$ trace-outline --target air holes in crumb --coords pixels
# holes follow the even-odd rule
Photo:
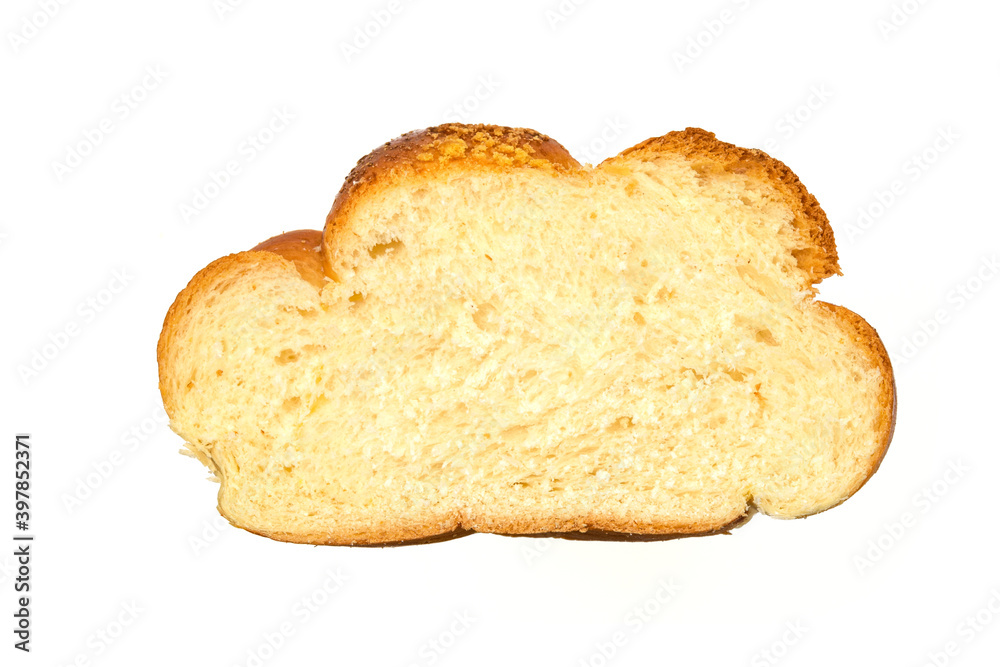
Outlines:
[[[762,281],[762,276],[754,267],[747,265],[742,265],[735,268],[738,274],[745,282],[751,284]]]
[[[315,309],[305,309],[292,306],[281,306],[280,310],[286,313],[295,313],[301,317],[306,318],[310,318],[318,316],[318,311]]]
[[[644,259],[640,262],[640,266],[644,268],[646,268],[648,265],[648,261]]]
[[[217,369],[216,372],[216,376],[221,376],[223,375],[223,371],[221,369]]]
[[[778,344],[774,338],[771,332],[767,329],[762,329],[757,331],[755,335],[755,339],[757,342],[772,346],[777,346]]]
[[[404,247],[401,241],[396,240],[386,243],[376,244],[368,250],[370,257],[375,258],[392,252],[396,252],[400,250]]]
[[[674,296],[674,291],[668,288],[669,287],[664,286],[657,291],[655,296],[654,301],[666,301],[670,299]]]
[[[348,300],[352,303],[360,303],[364,301],[364,296],[359,292],[355,292]]]
[[[624,416],[611,423],[606,429],[606,431],[611,433],[624,431],[631,427],[633,424],[631,417]]]
[[[275,359],[276,363],[283,365],[296,362],[299,358],[299,354],[291,349],[283,349]]]
[[[738,370],[726,370],[725,373],[732,378],[735,382],[742,382],[747,377],[744,373]]]
[[[644,325],[646,321],[645,320],[644,318],[640,313],[636,312],[633,316],[634,321],[639,325]]]
[[[487,303],[478,305],[472,316],[473,321],[478,328],[484,331],[491,332],[497,332],[499,329],[499,315],[496,308],[491,304]]]
[[[296,396],[287,399],[283,401],[281,410],[284,412],[292,412],[296,410],[300,407],[301,403],[301,399]]]
[[[504,442],[510,444],[515,444],[523,442],[526,438],[528,434],[528,429],[523,426],[516,426],[507,429],[500,433],[499,438]]]

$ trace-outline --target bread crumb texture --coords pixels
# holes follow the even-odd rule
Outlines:
[[[337,197],[323,231],[296,231],[211,263],[178,295],[166,318],[158,349],[161,392],[174,429],[220,480],[219,509],[235,525],[281,540],[331,544],[382,544],[436,539],[473,531],[513,534],[581,533],[620,537],[669,536],[717,531],[738,522],[754,509],[781,519],[805,516],[836,505],[857,491],[876,469],[891,439],[896,398],[889,359],[873,328],[851,311],[814,300],[816,282],[839,272],[833,235],[823,210],[786,166],[758,151],[737,148],[695,128],[649,140],[595,167],[580,166],[558,142],[531,130],[486,126],[447,125],[401,136],[359,161]]]

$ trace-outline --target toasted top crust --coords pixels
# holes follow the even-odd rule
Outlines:
[[[294,263],[301,276],[316,287],[321,289],[326,282],[321,257],[323,237],[321,232],[314,230],[298,230],[279,235],[265,241],[251,249],[255,251],[267,251],[277,254]]]
[[[529,129],[487,125],[469,125],[452,123],[406,133],[381,146],[360,160],[348,176],[339,192],[327,217],[324,233],[324,244],[331,245],[333,235],[355,202],[361,198],[363,192],[378,183],[392,180],[406,173],[429,173],[453,164],[467,168],[480,167],[498,169],[525,168],[550,169],[569,171],[580,169],[580,165],[562,145],[545,135]]]
[[[346,179],[326,219],[324,245],[334,247],[334,235],[364,191],[380,182],[384,184],[405,174],[430,173],[451,166],[505,170],[515,168],[531,168],[569,172],[586,169],[559,143],[547,136],[529,129],[478,124],[468,125],[452,123],[407,133],[383,145],[361,159]],[[671,153],[687,158],[700,173],[747,173],[772,186],[794,213],[792,224],[802,237],[804,246],[794,253],[799,266],[808,273],[811,283],[815,284],[830,276],[841,275],[833,232],[829,220],[816,199],[787,166],[759,150],[742,148],[716,139],[714,133],[691,127],[644,141],[607,160],[603,164],[639,159],[653,159],[659,153]]]
[[[660,137],[648,139],[605,161],[606,163],[655,155],[658,151],[678,154],[688,158],[701,173],[747,173],[771,184],[785,198],[788,205],[795,214],[793,225],[808,245],[796,254],[798,266],[809,272],[813,285],[832,275],[841,275],[833,232],[829,220],[816,199],[787,166],[760,150],[743,148],[717,140],[714,133],[697,128],[688,128],[683,131],[674,131]]]

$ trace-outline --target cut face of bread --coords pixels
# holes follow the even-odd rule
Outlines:
[[[579,533],[626,536],[665,536],[723,530],[757,509],[774,517],[799,517],[827,509],[852,495],[874,473],[891,438],[896,403],[890,362],[873,328],[849,310],[814,300],[814,284],[839,271],[832,231],[816,201],[787,168],[758,151],[739,149],[694,128],[645,142],[595,167],[581,166],[555,141],[531,131],[489,126],[448,125],[402,136],[360,161],[338,196],[323,232],[293,232],[210,264],[181,292],[167,316],[158,350],[161,390],[174,429],[220,480],[219,510],[236,525],[280,540],[327,544],[377,544],[430,539],[472,531],[512,534]]]

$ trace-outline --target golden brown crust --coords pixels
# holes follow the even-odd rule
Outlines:
[[[571,171],[582,167],[563,146],[549,137],[533,130],[492,125],[469,125],[452,123],[406,133],[376,149],[360,160],[348,176],[336,197],[325,223],[324,244],[332,246],[336,232],[350,216],[351,209],[369,188],[378,185],[385,187],[406,174],[439,172],[452,165],[467,169],[482,168],[500,170],[523,168],[548,169]]]
[[[876,330],[863,317],[844,307],[817,300],[816,305],[826,309],[838,317],[846,326],[845,328],[856,344],[867,352],[873,367],[878,369],[881,376],[879,420],[876,429],[879,445],[872,453],[867,463],[867,472],[863,479],[841,502],[851,496],[871,478],[879,467],[886,454],[894,432],[897,408],[897,398],[895,380],[890,358]]]
[[[443,542],[473,534],[477,531],[462,529],[456,529],[444,532],[422,532],[420,537],[407,537],[409,532],[399,535],[384,533],[377,538],[373,537],[369,539],[359,536],[355,539],[345,540],[314,533],[299,533],[261,530],[245,527],[233,522],[236,527],[244,529],[251,533],[279,541],[302,544],[333,546],[375,547],[407,546]]]
[[[249,273],[257,269],[263,264],[274,263],[287,265],[285,258],[277,253],[252,250],[232,254],[215,260],[197,273],[177,296],[166,314],[157,346],[157,357],[160,393],[168,415],[174,415],[177,407],[175,398],[179,380],[170,370],[173,358],[183,346],[181,342],[187,338],[188,316],[197,301],[212,291],[219,280],[225,277]],[[195,450],[195,456],[204,462],[204,456]]]
[[[457,518],[453,527],[442,530],[438,523],[412,524],[355,535],[348,539],[317,533],[300,533],[285,531],[269,531],[241,525],[220,508],[220,513],[236,527],[275,540],[294,543],[334,546],[385,547],[425,544],[447,541],[480,532],[515,537],[556,537],[572,540],[590,540],[634,542],[664,541],[678,538],[726,534],[747,523],[757,511],[750,505],[734,518],[715,523],[642,527],[626,522],[609,521],[605,518],[593,518],[592,522],[575,520],[572,524],[583,524],[583,528],[562,528],[553,522],[509,521],[496,523],[504,525],[488,530],[464,527]]]
[[[509,532],[495,531],[491,533],[511,537],[542,538],[557,538],[582,541],[651,542],[657,542],[684,538],[728,534],[746,524],[756,512],[752,507],[735,519],[713,528],[702,528],[695,526],[688,529],[654,533],[639,533],[622,530],[591,529],[565,531]],[[479,531],[462,528],[431,534],[424,530],[422,537],[395,536],[391,534],[385,534],[369,539],[343,540],[314,533],[298,533],[252,529],[241,526],[230,519],[231,524],[257,535],[284,542],[303,544],[333,546],[347,546],[377,548],[420,545],[448,541],[474,534]]]
[[[556,537],[569,540],[592,541],[645,542],[670,540],[683,538],[716,535],[723,534],[728,535],[733,530],[746,524],[756,512],[751,506],[746,511],[738,517],[720,526],[711,528],[700,528],[696,526],[687,527],[682,530],[674,530],[670,532],[648,533],[637,533],[624,530],[590,529],[583,531],[526,533],[499,533],[507,536],[536,537]]]
[[[323,239],[323,233],[317,230],[296,230],[273,237],[255,246],[252,250],[257,251],[268,251],[279,255],[293,262],[302,277],[316,287],[321,289],[326,282],[321,254]]]
[[[206,291],[215,274],[237,268],[234,254],[215,260],[195,274],[184,289],[179,293],[169,308],[165,316],[157,346],[157,357],[160,395],[169,416],[175,414],[177,407],[175,397],[178,379],[170,371],[170,367],[179,345],[178,341],[183,340],[186,316],[191,310],[197,298]]]
[[[501,171],[517,168],[532,168],[572,171],[584,169],[562,145],[549,137],[529,129],[487,125],[447,124],[405,134],[385,144],[361,159],[345,180],[327,217],[324,232],[324,245],[333,246],[336,232],[350,216],[351,209],[367,189],[378,184],[385,186],[406,174],[439,172],[451,165],[467,169],[483,168]],[[670,152],[685,157],[701,173],[748,173],[763,182],[771,184],[794,213],[792,224],[802,237],[803,245],[795,254],[799,266],[808,274],[813,285],[832,275],[841,275],[833,230],[826,215],[816,199],[786,165],[759,150],[742,148],[716,139],[715,134],[699,128],[688,128],[644,141],[605,161],[613,162]],[[328,265],[325,273],[333,275]]]
[[[655,541],[685,537],[726,533],[746,523],[757,511],[750,502],[715,520],[686,522],[639,521],[593,513],[561,519],[543,514],[531,516],[499,513],[494,509],[485,509],[482,517],[468,510],[403,521],[373,523],[349,535],[333,535],[317,532],[296,532],[284,530],[269,530],[243,525],[220,502],[219,511],[235,526],[279,541],[336,546],[397,546],[444,541],[475,533],[484,533],[514,536],[563,537],[567,539],[620,541]]]
[[[832,227],[826,215],[815,198],[787,166],[760,150],[742,148],[716,139],[714,134],[699,128],[688,128],[683,131],[674,131],[660,137],[648,139],[624,151],[607,162],[645,155],[654,155],[659,152],[668,152],[681,155],[690,160],[695,168],[703,173],[721,172],[748,173],[774,186],[794,213],[793,226],[803,236],[804,246],[795,256],[801,269],[808,271],[813,285],[832,275],[841,275]]]

